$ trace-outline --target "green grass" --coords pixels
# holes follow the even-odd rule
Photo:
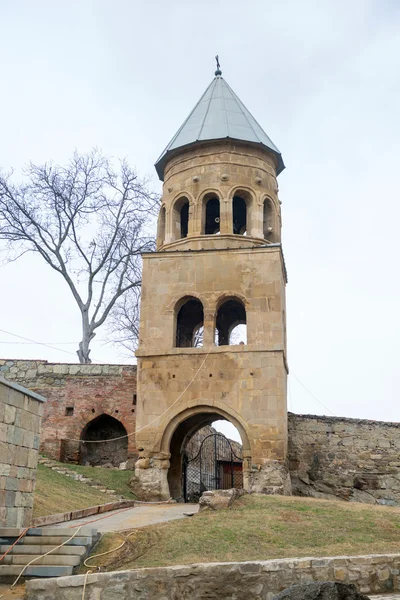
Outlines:
[[[129,470],[109,469],[105,469],[101,467],[86,467],[78,465],[59,463],[61,468],[67,468],[75,472],[82,474],[103,485],[109,489],[113,489],[120,495],[128,499],[135,499],[135,497],[132,493],[129,487],[129,482],[133,475],[133,471]]]
[[[38,466],[34,501],[33,516],[36,517],[66,512],[106,503],[112,501],[110,495],[98,491],[81,482],[72,480],[40,464]]]
[[[349,555],[377,553],[398,553],[400,549],[400,508],[374,507],[369,505],[293,497],[251,495],[242,497],[232,509],[215,512],[203,512],[193,517],[139,530],[135,533],[122,551],[97,560],[91,563],[105,566],[108,570],[193,563],[200,562],[258,560],[289,557]],[[96,550],[96,554],[117,546],[120,542],[120,535],[106,534]]]

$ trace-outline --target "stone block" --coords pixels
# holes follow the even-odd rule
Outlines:
[[[0,463],[7,463],[9,462],[8,458],[9,458],[8,448],[9,448],[8,444],[4,442],[0,442]]]
[[[15,507],[15,504],[16,492],[6,490],[6,494],[5,505],[7,508],[11,507]]]
[[[16,409],[15,406],[10,405],[6,404],[5,406],[4,417],[4,423],[9,424],[14,424],[15,420],[16,413]]]
[[[20,487],[20,480],[16,478],[11,477],[7,477],[6,480],[6,484],[5,489],[11,491],[19,491]]]

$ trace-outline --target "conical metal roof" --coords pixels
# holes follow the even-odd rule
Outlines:
[[[188,147],[199,141],[220,140],[227,139],[240,140],[260,145],[276,155],[277,161],[277,175],[285,168],[281,153],[227,83],[221,76],[217,75],[208,87],[194,108],[158,159],[155,165],[159,178],[163,181],[164,168],[170,154],[180,148]]]

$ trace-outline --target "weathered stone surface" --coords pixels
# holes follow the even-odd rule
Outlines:
[[[231,489],[226,490],[218,490],[208,491],[204,492],[200,498],[199,503],[200,507],[200,511],[206,509],[217,510],[229,508],[233,504],[236,499],[246,493],[245,490]]]
[[[318,597],[318,600],[370,600],[367,596],[359,593],[357,587],[353,584],[346,584],[338,582],[328,581],[324,582],[318,582],[308,583],[292,586],[275,596],[273,600],[314,600]]]
[[[321,570],[328,574],[330,580],[355,584],[362,594],[381,594],[386,592],[399,590],[398,578],[400,559],[398,555],[377,555],[349,557],[307,558],[235,563],[217,563],[133,570],[107,573],[92,573],[87,578],[86,592],[88,599],[101,600],[113,597],[112,593],[115,588],[122,592],[122,597],[131,600],[201,599],[206,598],[218,600],[272,600],[276,595],[290,587],[306,581],[312,582],[320,580]],[[81,600],[85,576],[79,575],[51,580],[32,580],[27,582],[28,600],[48,600],[53,597],[59,600]],[[345,596],[336,596],[333,600],[345,600]],[[353,600],[363,600],[354,596]],[[320,597],[316,594],[312,600]]]
[[[3,421],[1,425],[0,458],[0,526],[13,527],[21,527],[31,523],[35,477],[38,455],[38,449],[35,445],[35,440],[39,435],[41,423],[41,410],[34,405],[43,405],[43,399],[34,396],[30,397],[31,392],[1,379],[0,384],[0,417]]]
[[[393,506],[400,505],[400,424],[364,420],[306,415],[288,414],[288,454],[293,493],[299,495],[330,499],[341,499],[350,501]]]

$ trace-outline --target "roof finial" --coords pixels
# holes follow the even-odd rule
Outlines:
[[[222,72],[220,68],[219,57],[217,54],[215,57],[217,68],[217,70],[215,72],[215,76],[219,76],[222,75]]]

